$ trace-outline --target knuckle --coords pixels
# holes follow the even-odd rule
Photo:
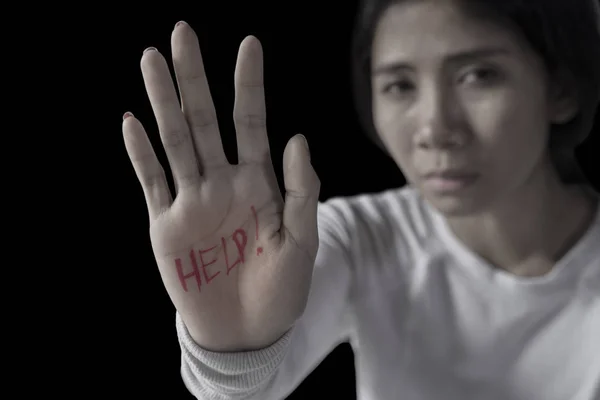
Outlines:
[[[152,166],[156,164],[158,162],[154,154],[133,154],[130,156],[131,162],[136,169],[141,169],[148,168],[148,166]]]
[[[255,89],[262,90],[264,89],[264,86],[262,82],[258,80],[254,81],[243,81],[239,82],[239,87],[241,88],[255,90]]]
[[[191,129],[202,129],[211,126],[215,125],[217,120],[215,113],[209,111],[205,109],[199,108],[201,109],[193,109],[185,113],[189,124]]]
[[[162,185],[164,182],[164,173],[160,172],[156,172],[154,173],[153,173],[142,175],[140,179],[143,186],[149,189],[152,189]]]
[[[187,189],[193,187],[195,187],[198,181],[198,179],[197,175],[191,172],[187,173],[177,177],[177,184],[179,189]]]
[[[317,193],[320,192],[321,186],[321,181],[319,177],[315,174],[314,187],[314,189]]]
[[[261,129],[266,127],[266,117],[263,115],[247,114],[245,115],[238,115],[234,117],[234,121],[237,126],[243,127],[251,129]]]
[[[183,73],[183,78],[187,83],[193,87],[203,84],[208,79],[204,71],[204,68],[197,68],[197,66],[193,66],[193,68],[186,69]]]
[[[173,149],[182,147],[187,144],[188,140],[188,136],[183,129],[164,129],[161,134],[161,139],[164,147]]]

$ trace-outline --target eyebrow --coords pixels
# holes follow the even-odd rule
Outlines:
[[[500,55],[505,55],[509,53],[508,49],[495,47],[493,48],[484,48],[462,51],[446,56],[444,61],[448,63],[455,64],[463,63],[477,59]],[[409,63],[401,61],[392,61],[394,62],[385,63],[374,68],[372,75],[384,75],[396,73],[400,71],[413,68]]]

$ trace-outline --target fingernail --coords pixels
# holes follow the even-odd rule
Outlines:
[[[306,138],[303,134],[299,134],[299,135],[302,139],[306,148],[308,149],[308,143]]]
[[[189,25],[184,21],[180,21],[175,24],[175,28],[180,27],[178,26]]]
[[[252,35],[249,35],[253,38],[251,39],[249,39],[251,43],[250,44],[250,48],[252,51],[256,51],[260,49],[261,45],[260,42],[256,36]]]
[[[149,47],[145,49],[143,53],[143,54],[147,54],[145,53],[152,51],[156,51],[158,50],[154,47]]]
[[[130,117],[133,117],[133,114],[130,112],[126,112],[125,114],[124,112],[123,119],[124,120],[125,120]]]
[[[307,140],[305,136],[301,134],[298,135],[300,135],[305,146],[309,156],[309,161],[310,159],[310,151],[309,146]]]

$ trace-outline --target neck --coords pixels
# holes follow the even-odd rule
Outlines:
[[[525,184],[506,197],[494,203],[490,209],[473,216],[448,219],[449,226],[458,238],[471,249],[496,267],[521,276],[538,276],[546,274],[554,266],[585,232],[589,225],[595,211],[595,203],[581,187],[570,187],[561,182],[553,167],[543,166]]]

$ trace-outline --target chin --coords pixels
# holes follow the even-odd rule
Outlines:
[[[429,204],[445,217],[449,218],[466,217],[476,214],[484,210],[484,207],[476,203],[455,199],[441,199],[425,197]]]
[[[429,191],[420,187],[420,192],[424,199],[436,210],[445,217],[451,218],[460,217],[466,217],[481,213],[490,207],[490,201],[484,197],[482,191],[475,188],[463,192],[449,193],[440,193]]]

